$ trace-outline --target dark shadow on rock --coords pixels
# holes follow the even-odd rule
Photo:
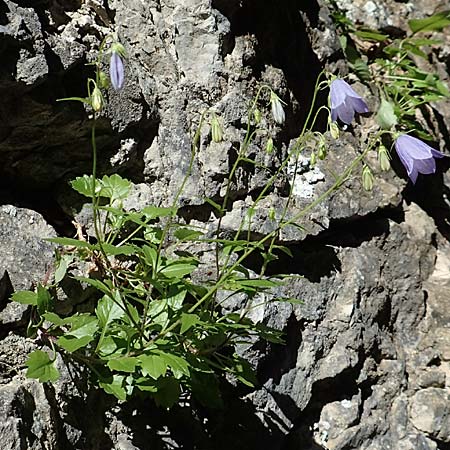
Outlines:
[[[297,274],[303,276],[312,282],[316,283],[320,282],[321,278],[330,276],[334,273],[341,272],[341,263],[338,257],[338,248],[345,247],[357,248],[363,243],[376,237],[388,234],[389,230],[389,219],[398,222],[403,221],[403,212],[398,208],[387,208],[362,217],[331,220],[328,228],[315,236],[309,236],[300,243],[296,244],[282,243],[291,251],[292,257],[281,250],[276,252],[277,258],[274,263],[268,265],[266,275],[275,276],[279,274]],[[245,260],[244,265],[259,273],[263,260],[259,255],[254,254]]]
[[[165,450],[179,448],[186,450],[228,450],[232,448],[238,450],[259,450],[267,448],[276,449],[283,436],[275,415],[265,426],[256,413],[255,406],[248,400],[240,398],[242,393],[229,384],[223,391],[224,405],[223,409],[210,409],[200,406],[194,402],[175,406],[168,411],[157,407],[150,399],[135,399],[121,406],[118,418],[129,429],[133,436],[132,443],[138,448],[150,448],[154,450]]]
[[[450,241],[450,206],[449,202],[450,196],[450,187],[445,184],[442,175],[419,175],[415,185],[409,182],[403,193],[406,201],[417,203],[434,221],[439,231],[446,240]],[[445,160],[441,160],[437,161],[437,173],[447,170],[450,166],[450,157]]]
[[[287,436],[281,449],[284,450],[303,450],[322,449],[322,447],[313,441],[312,432],[315,423],[319,422],[321,411],[326,404],[351,398],[359,392],[357,381],[365,359],[363,352],[360,350],[360,358],[358,363],[355,367],[351,367],[332,377],[316,381],[312,387],[311,400],[309,404],[301,411],[291,431]]]
[[[270,350],[264,349],[264,355],[258,363],[258,379],[262,384],[271,378],[278,385],[283,374],[296,367],[298,351],[302,342],[302,333],[305,327],[305,321],[298,321],[294,313],[288,319],[284,333],[285,344],[268,344],[264,341],[259,342],[260,345],[270,345]]]
[[[329,276],[333,273],[341,271],[341,263],[334,248],[329,245],[318,241],[310,242],[306,242],[294,245],[285,245],[290,251],[292,256],[288,255],[282,251],[273,251],[277,258],[274,263],[269,263],[265,272],[267,276],[275,276],[281,274],[295,274],[303,276],[312,282],[318,283],[322,277]],[[258,273],[260,272],[263,262],[263,258],[254,252],[243,263],[244,266]]]
[[[58,439],[58,448],[62,450],[73,450],[81,448],[88,448],[92,450],[108,450],[113,448],[113,442],[105,430],[105,412],[116,403],[115,399],[101,390],[90,387],[88,380],[88,372],[67,361],[68,377],[64,381],[63,387],[57,394],[52,384],[44,384],[45,395],[51,407],[51,415]],[[65,405],[61,407],[61,400],[65,400]],[[70,388],[67,393],[64,388]]]
[[[0,25],[6,25],[8,22],[7,14],[9,11],[9,9],[4,0],[0,0]]]
[[[295,111],[288,111],[285,136],[286,140],[298,135],[299,128],[305,119],[309,109],[303,105],[310,105],[317,77],[322,69],[321,64],[312,50],[310,41],[302,14],[306,14],[311,25],[317,24],[319,13],[319,4],[315,1],[283,0],[276,2],[269,0],[248,0],[244,2],[213,0],[212,6],[227,16],[231,24],[231,34],[235,37],[250,34],[255,35],[258,42],[257,55],[251,62],[254,75],[259,78],[262,71],[269,65],[281,69],[285,75],[289,89],[294,95],[298,103],[303,106]],[[324,102],[327,98],[319,98],[319,103]]]

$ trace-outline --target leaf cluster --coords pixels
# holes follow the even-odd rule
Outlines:
[[[427,18],[408,21],[410,32],[408,36],[399,38],[387,31],[373,30],[366,27],[356,25],[340,12],[336,10],[334,18],[340,32],[341,45],[352,69],[362,81],[376,83],[385,102],[384,107],[389,106],[389,114],[396,114],[388,122],[387,127],[398,125],[407,130],[416,129],[418,136],[426,139],[430,138],[417,120],[416,115],[417,108],[450,97],[450,91],[438,74],[423,67],[430,66],[431,49],[442,41],[424,36],[423,32],[439,31],[450,24],[450,11],[443,12]],[[386,123],[382,120],[380,124],[385,129]],[[386,116],[382,112],[379,117]]]
[[[260,323],[253,323],[246,315],[262,291],[275,290],[283,281],[256,277],[230,256],[248,248],[259,249],[258,245],[247,241],[210,239],[199,229],[179,224],[176,219],[177,209],[149,206],[139,211],[126,211],[121,204],[130,191],[130,182],[117,175],[96,179],[89,176],[79,177],[71,183],[76,191],[90,199],[94,195],[104,200],[98,210],[103,211],[102,237],[94,243],[79,235],[77,239],[63,237],[49,239],[60,246],[52,279],[48,285],[38,285],[36,291],[17,291],[11,299],[20,303],[32,305],[35,311],[29,331],[55,352],[88,366],[94,383],[122,401],[134,395],[149,395],[162,407],[171,407],[183,392],[192,392],[200,402],[216,406],[220,403],[219,380],[226,374],[249,386],[255,386],[256,380],[252,367],[235,351],[238,344],[261,338],[279,343],[283,342],[280,333]],[[91,288],[92,309],[65,314],[59,313],[56,292],[67,277]],[[221,275],[214,279],[199,279],[194,274],[202,268],[202,262],[191,249],[197,243],[218,244],[229,266],[221,268]],[[56,380],[59,376],[54,357],[40,349],[29,356],[27,375],[43,382]],[[226,312],[215,298],[219,290],[243,295],[246,299],[241,312]],[[86,274],[80,275],[78,270],[84,263],[90,267]]]

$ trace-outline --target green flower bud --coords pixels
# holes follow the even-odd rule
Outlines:
[[[270,220],[275,220],[276,218],[276,213],[274,208],[272,206],[269,211],[268,216]]]
[[[221,142],[223,139],[223,131],[221,126],[219,120],[215,114],[212,118],[211,123],[211,132],[212,140],[217,143]]]
[[[378,149],[378,158],[381,170],[384,171],[389,171],[391,167],[389,154],[387,149],[384,145],[380,145]]]
[[[94,111],[96,112],[100,112],[103,108],[104,104],[103,96],[100,90],[96,85],[91,95],[91,105]]]
[[[253,111],[253,116],[255,124],[257,124],[258,125],[261,121],[262,116],[260,110],[257,108],[256,107]]]
[[[310,165],[313,166],[315,165],[317,161],[317,157],[315,152],[312,152],[310,158]]]
[[[326,144],[325,140],[323,136],[321,136],[320,139],[318,148],[317,155],[320,160],[324,160],[326,156]]]
[[[394,105],[390,102],[382,98],[379,110],[378,110],[376,118],[378,123],[382,129],[389,130],[393,128],[398,122],[398,120],[394,110]]]
[[[371,191],[373,188],[374,181],[374,177],[371,170],[370,169],[367,165],[364,165],[362,172],[362,182],[363,188],[367,191]]]
[[[100,71],[99,74],[99,84],[100,88],[107,89],[109,86],[109,79],[107,75],[102,71]]]
[[[272,137],[269,137],[266,144],[266,152],[268,153],[272,153],[274,146],[273,140]]]
[[[339,127],[338,126],[336,122],[330,122],[329,125],[329,132],[333,139],[338,139],[340,135]]]
[[[111,44],[110,50],[112,53],[116,53],[122,57],[123,58],[127,57],[126,56],[126,52],[124,47],[121,43],[117,42],[115,42]]]

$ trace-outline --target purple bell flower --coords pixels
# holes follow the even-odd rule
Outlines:
[[[331,116],[333,121],[336,121],[338,117],[342,122],[348,125],[351,123],[354,118],[355,112],[362,113],[370,112],[364,99],[353,90],[348,83],[341,79],[336,79],[332,81],[330,88],[331,106]]]
[[[398,155],[402,163],[406,169],[407,173],[413,184],[415,184],[419,173],[426,174],[435,173],[436,167],[434,158],[443,158],[445,155],[416,138],[405,134],[400,136],[396,139],[395,146]]]
[[[114,51],[111,53],[110,66],[110,77],[112,85],[116,91],[122,88],[124,81],[124,68],[123,61],[120,55]]]

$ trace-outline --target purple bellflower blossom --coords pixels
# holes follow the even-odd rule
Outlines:
[[[426,174],[435,173],[436,167],[435,158],[443,158],[445,155],[416,138],[405,134],[400,136],[396,139],[395,146],[398,155],[402,163],[406,169],[407,173],[413,184],[415,184],[419,173]]]
[[[331,109],[331,117],[333,121],[336,121],[338,117],[342,122],[348,125],[353,121],[355,112],[361,113],[365,113],[369,112],[368,106],[363,98],[356,93],[348,83],[341,79],[338,78],[333,80],[330,87]]]
[[[110,75],[111,83],[114,89],[118,90],[122,88],[124,81],[124,67],[122,58],[116,51],[112,51],[111,55],[110,64]]]

